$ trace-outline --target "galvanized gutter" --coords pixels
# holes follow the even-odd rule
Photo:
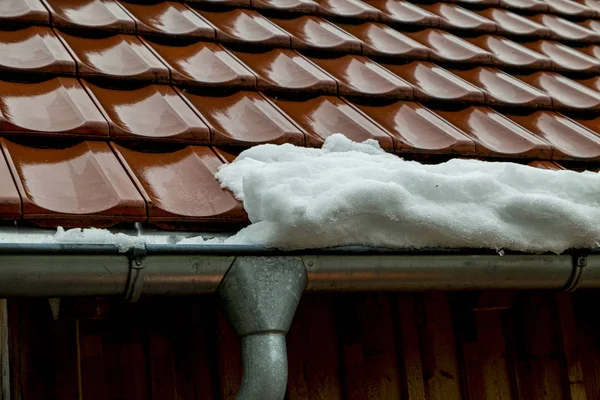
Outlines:
[[[303,291],[403,291],[445,290],[530,289],[574,290],[600,287],[600,252],[576,252],[561,255],[499,254],[490,251],[429,249],[416,251],[404,251],[355,247],[295,252],[284,252],[253,246],[150,244],[122,253],[112,245],[35,243],[1,244],[0,249],[0,297],[27,296],[49,297],[121,295],[131,302],[143,295],[192,295],[217,292],[226,315],[241,339],[242,347],[243,377],[238,400],[279,400],[284,398],[287,381],[287,357],[285,337]]]

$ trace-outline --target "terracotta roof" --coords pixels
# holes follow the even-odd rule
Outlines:
[[[243,0],[136,2],[109,0],[9,0],[0,2],[0,220],[47,226],[107,226],[138,221],[169,229],[225,229],[248,222],[242,207],[213,177],[218,167],[249,146],[266,143],[320,146],[327,136],[341,131],[353,140],[377,139],[384,149],[409,158],[435,162],[458,156],[508,160],[548,169],[598,170],[600,166],[600,0],[471,0],[442,2],[391,0]]]

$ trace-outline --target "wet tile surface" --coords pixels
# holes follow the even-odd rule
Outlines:
[[[473,106],[457,111],[442,111],[436,110],[436,113],[461,130],[475,141],[478,154],[490,154],[531,157],[536,158],[549,158],[551,151],[550,145],[535,136],[530,132],[501,114],[487,107]]]
[[[488,64],[492,62],[490,53],[448,32],[437,29],[427,29],[422,31],[407,33],[408,36],[426,46],[431,50],[430,57],[432,60],[440,61],[462,63],[479,63]]]
[[[476,87],[445,69],[433,63],[418,61],[403,65],[381,64],[386,68],[414,86],[416,100],[438,100],[468,102],[476,102],[483,103],[485,99],[483,92]]]
[[[169,70],[139,39],[133,36],[120,34],[103,38],[83,38],[60,33],[60,36],[77,62],[78,75],[84,77],[92,77],[96,76],[130,80],[135,79],[163,82],[169,82]]]
[[[220,12],[198,11],[203,17],[217,28],[216,36],[219,41],[238,43],[246,43],[254,45],[278,47],[291,47],[291,38],[286,32],[255,11],[240,9],[236,9],[230,11]]]
[[[23,203],[23,218],[39,222],[41,225],[52,224],[51,220],[58,219],[67,224],[81,226],[82,221],[88,221],[96,226],[112,225],[116,221],[144,221],[146,217],[145,203],[106,142],[85,142],[66,148],[33,148],[14,143],[4,139],[0,140]]]
[[[0,2],[0,22],[35,23],[48,24],[50,20],[49,13],[42,3],[38,0],[9,0]]]
[[[56,78],[38,83],[17,83],[0,81],[0,132],[20,133],[29,132],[54,136],[75,135],[107,137],[108,133],[107,123],[77,80],[73,78]]]
[[[518,75],[517,78],[547,93],[552,99],[552,104],[555,109],[593,110],[600,109],[600,93],[563,76],[552,72],[538,72],[530,75]]]
[[[437,2],[429,5],[421,5],[422,8],[440,17],[440,28],[462,29],[472,31],[496,32],[496,23],[493,21],[459,6],[455,4]]]
[[[600,2],[589,0],[471,0],[442,2],[394,0],[195,0],[191,1],[83,0],[0,0],[0,169],[0,219],[23,219],[42,226],[105,226],[138,221],[169,229],[204,229],[215,223],[244,223],[248,220],[240,204],[214,180],[214,171],[245,148],[264,143],[320,146],[329,135],[340,132],[355,140],[376,139],[385,150],[433,162],[451,157],[502,158],[540,168],[600,169]]]
[[[403,98],[413,98],[413,87],[408,83],[366,57],[350,55],[337,58],[311,58],[311,61],[333,76],[337,81],[340,95],[349,96],[369,96]]]
[[[182,141],[206,144],[210,142],[210,130],[175,91],[171,86],[161,85],[150,85],[134,90],[120,90],[103,88],[84,81],[83,84],[104,116],[109,122],[111,138],[138,139],[158,139],[166,141]]]
[[[539,111],[532,114],[521,116],[508,116],[515,122],[549,142],[553,148],[553,157],[558,159],[571,158],[575,157],[580,158],[600,158],[600,136],[596,133],[559,113],[550,111]]]
[[[76,2],[68,0],[41,0],[50,12],[52,24],[56,26],[63,27],[86,28],[86,29],[117,32],[128,33],[135,33],[135,22],[123,9],[117,2],[109,0],[81,0]]]
[[[76,71],[75,62],[51,29],[47,27],[32,26],[27,28],[11,31],[0,31],[0,69],[8,72],[12,71],[17,73],[30,72],[52,73],[62,75],[75,75]]]
[[[312,49],[350,53],[360,53],[361,49],[361,42],[356,38],[335,26],[322,18],[313,16],[300,16],[300,17],[288,19],[276,18],[271,18],[270,20],[288,33],[291,37],[291,44],[293,49]]]
[[[496,105],[514,107],[520,106],[525,107],[552,107],[552,99],[545,93],[497,69],[489,67],[477,67],[470,70],[451,70],[455,74],[482,90],[485,94],[485,102],[490,105]]]
[[[264,143],[290,143],[298,145],[303,145],[305,141],[303,133],[268,100],[257,92],[238,92],[229,96],[217,97],[196,95],[188,93],[181,93],[204,121],[211,129],[211,142],[216,145],[241,145],[246,146]]]
[[[228,222],[245,221],[247,217],[242,206],[233,196],[230,192],[220,188],[220,183],[213,177],[223,162],[207,147],[190,146],[178,151],[167,153],[144,153],[131,150],[116,144],[111,144],[117,154],[123,161],[148,205],[148,222]]]
[[[505,67],[512,67],[538,69],[551,69],[552,63],[549,57],[521,44],[500,36],[494,35],[484,35],[473,38],[466,38],[467,41],[483,50],[487,51],[491,54],[492,64]]]
[[[256,88],[256,78],[253,73],[221,46],[210,42],[199,42],[185,46],[172,46],[159,44],[148,41],[144,41],[160,60],[170,68],[172,84],[194,85],[214,87],[225,86],[233,88]]]
[[[295,92],[299,91],[316,93],[333,94],[337,93],[337,82],[303,56],[293,50],[281,49],[276,49],[267,52],[253,53],[234,52],[233,54],[237,57],[257,75],[257,85],[259,90],[273,90],[289,92]]]
[[[458,129],[447,122],[428,109],[417,103],[400,101],[381,107],[375,106],[355,105],[362,111],[382,126],[397,138],[396,151],[420,151],[446,154],[447,153],[472,154],[476,153],[476,147],[474,142]]]
[[[367,117],[347,102],[337,97],[327,96],[323,96],[304,101],[274,100],[276,104],[300,126],[307,133],[306,142],[308,146],[320,146],[326,138],[336,133],[343,132],[350,139],[361,142],[368,139],[376,139],[384,149],[392,150],[394,145],[391,135],[375,124]]]
[[[367,22],[362,24],[339,24],[340,28],[362,41],[362,50],[363,54],[368,55],[388,57],[395,57],[413,59],[428,59],[430,50],[424,45],[395,30],[384,24],[373,22]]]
[[[178,2],[166,1],[155,4],[143,5],[145,4],[137,4],[121,1],[120,3],[129,13],[136,23],[137,33],[141,34],[174,36],[213,39],[215,38],[215,29],[195,12],[184,4]]]

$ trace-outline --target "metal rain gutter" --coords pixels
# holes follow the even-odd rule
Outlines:
[[[27,296],[50,297],[120,295],[133,302],[143,295],[192,295],[217,292],[222,308],[242,341],[243,380],[237,400],[271,399],[276,400],[284,398],[287,381],[287,357],[285,337],[303,291],[393,291],[519,289],[548,289],[572,291],[581,288],[600,288],[600,252],[549,255],[509,254],[502,256],[492,252],[477,250],[442,250],[398,251],[357,247],[286,253],[254,246],[151,244],[122,253],[114,245],[56,244],[27,244],[0,244],[0,297]]]

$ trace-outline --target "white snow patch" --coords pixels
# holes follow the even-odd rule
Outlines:
[[[385,153],[374,140],[358,144],[338,134],[328,137],[322,149],[309,149],[288,145],[261,145],[246,150],[231,164],[223,166],[216,175],[224,188],[228,188],[243,202],[252,224],[226,240],[224,244],[255,244],[286,249],[320,248],[345,245],[360,245],[399,248],[444,247],[455,248],[487,248],[534,252],[552,251],[558,253],[570,248],[596,248],[600,242],[600,174],[591,172],[551,171],[510,163],[455,159],[439,165],[425,165]]]
[[[117,246],[120,252],[125,252],[133,248],[143,248],[145,243],[147,242],[147,238],[138,237],[124,234],[122,233],[113,233],[105,229],[89,228],[84,229],[78,228],[70,229],[65,231],[62,227],[58,227],[57,231],[51,240],[56,243],[85,244],[109,244]]]

